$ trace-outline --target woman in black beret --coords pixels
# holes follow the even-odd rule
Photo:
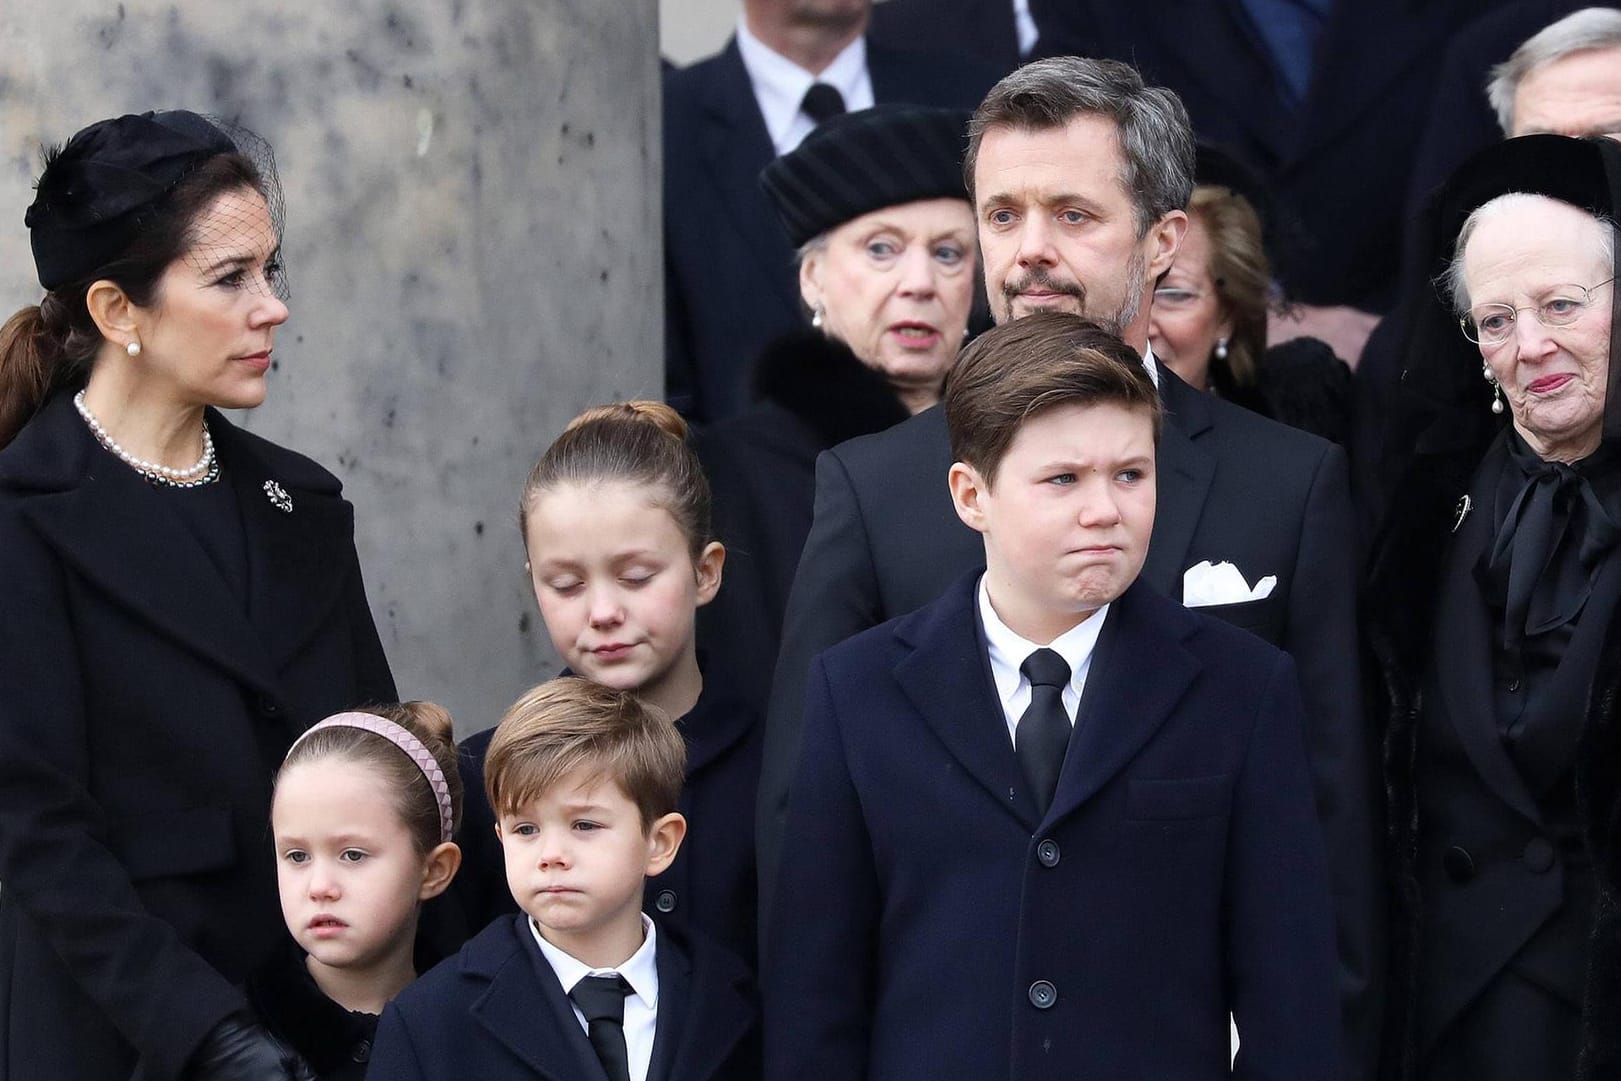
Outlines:
[[[0,327],[0,969],[0,1079],[268,1081],[305,1075],[252,1023],[239,985],[283,936],[267,822],[271,776],[293,739],[314,720],[362,701],[393,701],[395,689],[368,606],[353,542],[352,511],[333,476],[314,462],[235,427],[217,409],[254,407],[264,399],[277,327],[288,317],[281,267],[280,198],[264,144],[185,111],[125,116],[90,125],[48,156],[26,219],[44,297]]]
[[[1616,214],[1621,208],[1621,144],[1538,134],[1497,144],[1465,163],[1441,192],[1424,223],[1434,287],[1415,299],[1397,429],[1404,460],[1377,543],[1364,602],[1364,626],[1379,670],[1369,696],[1385,739],[1392,919],[1386,1078],[1434,1081],[1621,1079],[1621,672],[1621,399],[1616,328]]]
[[[812,520],[815,457],[839,442],[889,427],[937,403],[946,373],[965,338],[978,285],[975,224],[961,169],[969,114],[960,110],[881,105],[822,123],[797,149],[771,162],[760,179],[798,253],[801,294],[811,326],[770,345],[753,368],[753,407],[703,431],[697,447],[712,480],[716,529],[729,550],[726,581],[716,602],[699,612],[699,641],[708,665],[725,668],[728,683],[756,708],[764,707],[791,579]]]

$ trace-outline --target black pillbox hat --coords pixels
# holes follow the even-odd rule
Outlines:
[[[791,244],[796,248],[853,218],[885,207],[934,198],[968,199],[962,172],[969,115],[968,111],[895,105],[882,105],[835,117],[821,124],[794,150],[772,161],[761,173],[760,182],[778,212]]]

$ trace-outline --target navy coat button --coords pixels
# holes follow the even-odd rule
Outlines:
[[[1476,870],[1473,858],[1466,848],[1459,846],[1451,846],[1443,855],[1443,867],[1449,878],[1456,883],[1462,884],[1472,879]]]
[[[674,891],[666,889],[660,891],[655,897],[655,908],[662,913],[669,913],[675,910],[677,906],[677,896]]]
[[[269,695],[261,695],[258,701],[258,708],[261,714],[267,717],[274,717],[279,715],[281,711],[279,704]]]
[[[1038,861],[1045,867],[1050,868],[1054,867],[1060,862],[1060,849],[1057,843],[1050,839],[1044,839],[1038,844],[1036,852]]]
[[[371,1040],[361,1039],[355,1046],[352,1052],[352,1058],[354,1062],[360,1063],[364,1063],[369,1060],[372,1048]]]
[[[1039,1009],[1048,1009],[1056,1004],[1058,993],[1054,984],[1046,980],[1038,980],[1030,985],[1028,996],[1032,1005]]]
[[[1543,837],[1535,837],[1527,843],[1523,851],[1523,862],[1532,871],[1539,874],[1549,871],[1555,864],[1555,852],[1551,843]]]

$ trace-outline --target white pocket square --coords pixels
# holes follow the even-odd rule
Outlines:
[[[1183,577],[1183,601],[1185,606],[1191,608],[1241,603],[1263,599],[1269,596],[1277,584],[1277,575],[1268,575],[1260,579],[1252,589],[1241,572],[1231,562],[1211,563],[1207,559],[1187,569]]]

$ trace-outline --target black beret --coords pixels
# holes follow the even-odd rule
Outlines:
[[[772,161],[761,173],[760,183],[777,209],[791,243],[795,248],[843,223],[880,208],[941,197],[968,200],[962,169],[969,115],[968,111],[893,105],[883,105],[835,117],[819,125],[796,149]]]
[[[97,122],[76,133],[65,145],[49,154],[36,188],[36,197],[25,216],[39,279],[47,291],[84,278],[125,250],[138,233],[142,210],[152,206],[201,163],[214,156],[236,151],[236,144],[216,126],[194,112],[172,111],[129,115]]]

